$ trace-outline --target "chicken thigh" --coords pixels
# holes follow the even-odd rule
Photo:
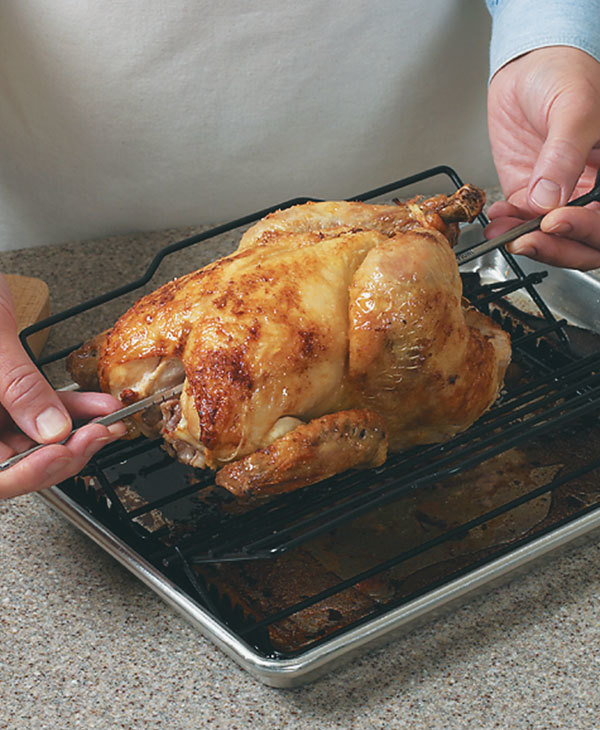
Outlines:
[[[216,482],[238,495],[268,494],[299,488],[350,468],[381,465],[389,452],[445,440],[469,427],[496,399],[510,358],[510,342],[501,328],[463,301],[460,276],[452,248],[459,220],[471,220],[482,208],[483,194],[466,185],[455,194],[401,205],[371,205],[355,202],[309,203],[271,214],[245,232],[237,252],[171,282],[139,300],[95,346],[99,349],[98,372],[100,387],[129,404],[173,383],[184,381],[182,396],[140,416],[140,426],[147,435],[162,433],[169,452],[193,466],[217,469]],[[70,365],[82,360],[75,352]]]

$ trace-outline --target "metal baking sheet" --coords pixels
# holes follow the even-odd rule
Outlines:
[[[312,681],[342,663],[373,648],[383,645],[398,635],[513,577],[518,572],[528,570],[533,562],[547,557],[560,548],[573,547],[578,541],[596,538],[600,527],[600,509],[593,511],[519,547],[404,605],[331,639],[293,659],[269,659],[258,653],[186,594],[90,514],[55,486],[39,493],[43,499],[127,568],[248,672],[260,681],[273,687],[293,687]],[[578,326],[600,332],[600,278],[597,272],[585,273],[543,266],[519,257],[519,263],[527,274],[538,269],[548,271],[548,276],[539,287],[540,293],[556,316]],[[512,274],[500,252],[493,252],[463,268],[468,271],[477,271],[485,283],[504,280]],[[535,313],[535,303],[524,301],[513,302],[522,309]],[[474,227],[467,232],[467,237],[481,238],[481,231]]]
[[[306,684],[368,650],[384,645],[400,634],[457,606],[476,595],[500,585],[560,548],[571,547],[579,541],[596,537],[600,528],[600,509],[588,514],[449,583],[428,593],[409,603],[308,651],[297,658],[280,660],[266,658],[257,653],[159,572],[102,524],[56,488],[52,487],[39,493],[42,498],[140,579],[224,652],[257,679],[267,685],[280,688],[289,688]]]

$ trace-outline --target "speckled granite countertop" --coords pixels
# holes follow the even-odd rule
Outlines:
[[[261,685],[195,630],[145,586],[33,494],[0,503],[0,728],[320,728],[579,728],[597,728],[600,721],[600,543],[581,546],[441,618],[337,670],[313,684],[295,690],[277,690]],[[179,230],[135,235],[0,254],[0,271],[43,277],[49,284],[55,312],[141,275],[157,249],[196,231]],[[198,266],[234,247],[233,237],[227,235],[217,246],[207,243],[176,255],[160,266],[156,283]],[[135,292],[93,318],[85,316],[78,324],[77,340],[101,329],[142,292]],[[48,347],[74,343],[72,326],[60,325],[52,332]]]

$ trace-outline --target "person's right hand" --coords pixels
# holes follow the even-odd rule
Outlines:
[[[491,222],[485,232],[488,238],[497,236],[525,220],[545,214],[540,230],[524,235],[506,246],[510,252],[529,256],[543,263],[584,270],[600,267],[600,212],[596,203],[585,208],[565,207],[569,200],[586,192],[592,187],[600,162],[600,63],[583,51],[571,47],[555,46],[531,51],[513,60],[496,72],[489,86],[488,105],[489,132],[494,160],[506,199],[490,206],[488,213]]]
[[[121,406],[118,400],[109,395],[99,393],[55,392],[28,357],[18,338],[11,294],[5,279],[0,274],[0,462],[39,443],[49,444],[47,448],[40,449],[8,469],[0,472],[0,499],[42,489],[57,483],[79,472],[96,451],[125,434],[126,427],[120,422],[107,427],[94,423],[82,427],[64,444],[55,443],[68,436],[72,428],[72,419],[89,420],[112,412]]]

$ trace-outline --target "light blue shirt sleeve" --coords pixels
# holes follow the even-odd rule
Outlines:
[[[490,79],[499,68],[518,56],[535,49],[548,46],[563,45],[575,47],[588,53],[600,62],[600,0],[485,0],[492,19],[492,32],[490,48]]]

